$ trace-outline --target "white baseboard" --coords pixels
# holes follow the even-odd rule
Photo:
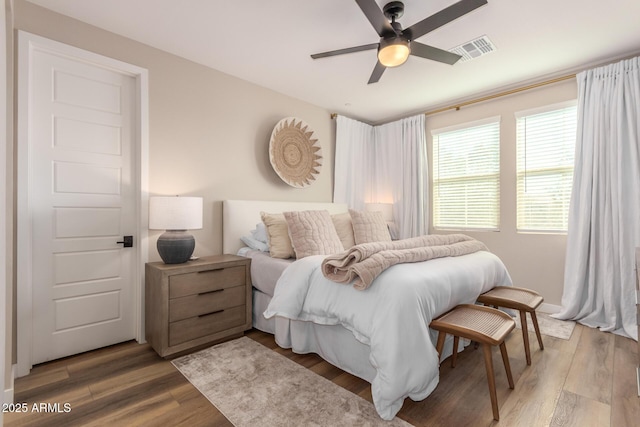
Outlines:
[[[11,388],[7,389],[4,390],[4,393],[3,398],[4,398],[3,402],[7,403],[11,403],[14,402],[14,383],[16,376],[16,365],[12,365],[11,371]]]
[[[542,303],[538,309],[538,311],[544,313],[549,314],[553,314],[558,313],[561,311],[562,307],[560,306],[546,303]]]
[[[4,392],[4,398],[3,402],[6,403],[13,403],[14,401],[14,389],[12,388],[10,389],[5,389]]]

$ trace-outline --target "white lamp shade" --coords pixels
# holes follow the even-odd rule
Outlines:
[[[365,203],[365,211],[375,212],[377,211],[382,212],[384,220],[388,222],[393,222],[393,203]]]
[[[162,196],[150,197],[149,206],[149,229],[176,230],[202,229],[203,225],[203,199],[198,197]]]

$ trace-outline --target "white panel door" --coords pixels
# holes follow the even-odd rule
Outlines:
[[[29,158],[30,166],[29,199],[32,215],[32,287],[33,321],[32,364],[39,363],[135,338],[134,297],[135,251],[118,243],[126,235],[132,235],[137,246],[135,207],[135,152],[134,148],[136,87],[134,77],[68,57],[45,51],[35,50],[31,59],[29,102]]]

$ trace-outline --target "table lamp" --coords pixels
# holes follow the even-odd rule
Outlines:
[[[160,229],[167,230],[157,239],[157,250],[165,264],[179,264],[188,261],[192,256],[195,246],[195,238],[186,230],[197,229],[202,229],[203,223],[203,201],[201,197],[157,196],[149,198],[149,229]]]

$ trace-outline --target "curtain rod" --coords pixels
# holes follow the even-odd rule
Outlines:
[[[462,107],[486,101],[496,99],[502,97],[548,85],[575,78],[576,74],[574,73],[563,76],[532,84],[509,90],[504,91],[490,95],[459,103],[449,106],[429,111],[423,113],[427,116],[454,109],[457,111]]]
[[[505,91],[500,92],[482,97],[433,110],[422,113],[428,116],[442,112],[455,109],[456,111],[465,106],[466,106],[482,102],[525,91],[552,84],[575,78],[576,74],[574,73],[540,82]],[[338,113],[331,113],[330,115],[331,119],[335,119],[338,115]]]
[[[426,116],[435,114],[449,110],[455,109],[457,111],[462,107],[494,99],[513,94],[552,84],[567,80],[574,79],[580,71],[576,72],[544,81],[527,85],[522,87],[504,91],[472,100],[463,102],[449,106],[425,112]],[[607,65],[615,63],[619,61],[631,59],[639,55],[640,51],[636,51],[636,52],[619,57],[610,59],[603,63],[587,65],[583,70]]]

